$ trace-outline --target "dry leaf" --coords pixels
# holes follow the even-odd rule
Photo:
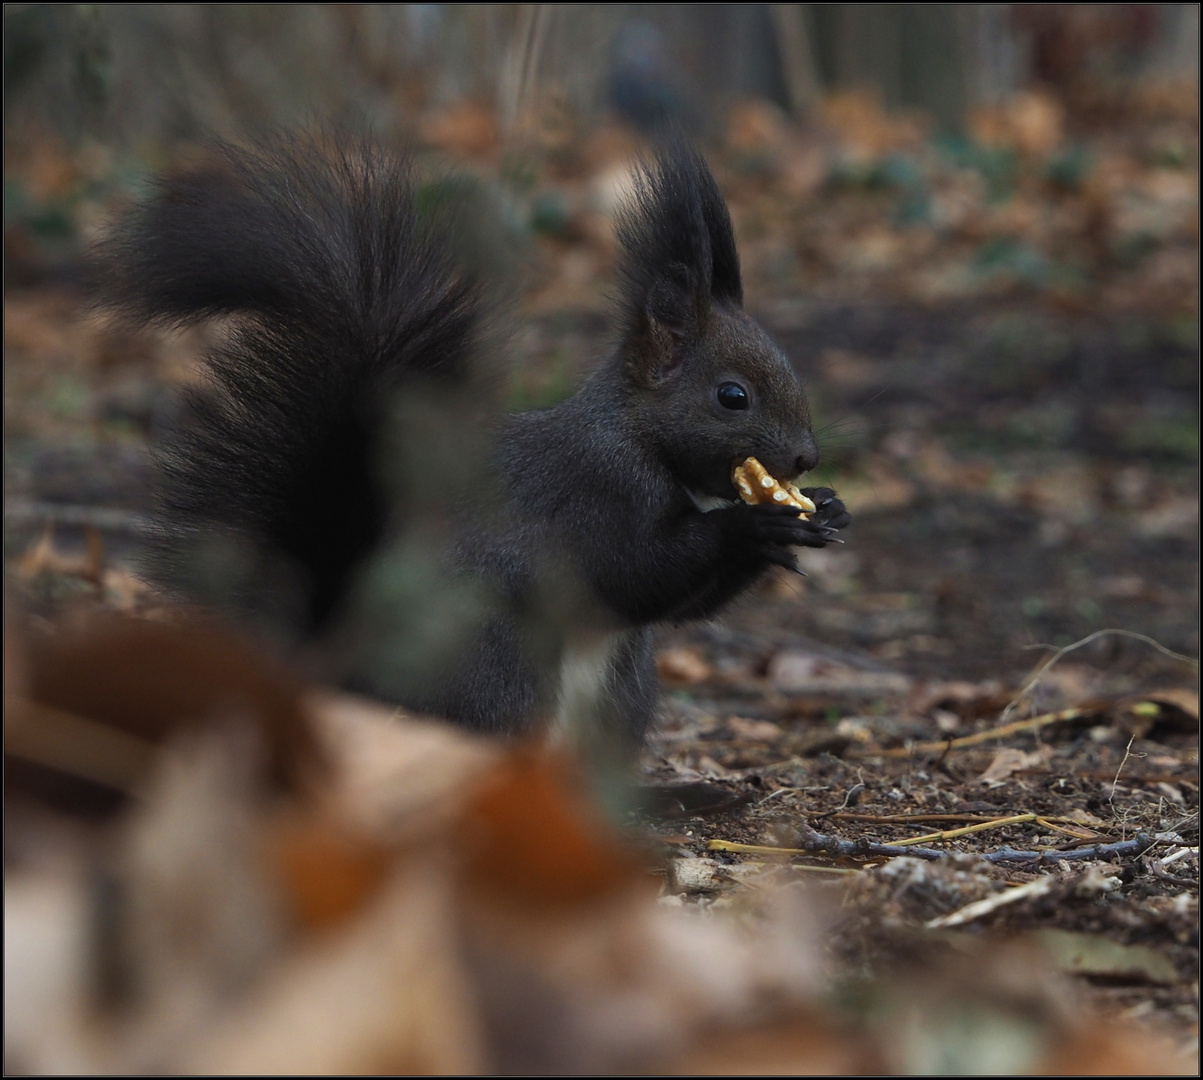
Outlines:
[[[1177,970],[1167,957],[1147,946],[1120,944],[1102,935],[1054,929],[1033,931],[1029,936],[1052,958],[1058,970],[1073,974],[1082,974],[1115,978],[1122,977],[1164,984],[1172,984],[1181,981]]]
[[[419,134],[422,141],[455,156],[485,158],[492,157],[499,143],[496,120],[493,110],[482,104],[464,101],[428,115],[421,121]]]
[[[988,767],[977,780],[989,786],[997,786],[1004,782],[1014,772],[1042,767],[1048,760],[1048,749],[1030,752],[1011,747],[999,748]]]
[[[1171,706],[1180,711],[1197,723],[1200,717],[1198,692],[1181,688],[1171,688],[1156,691],[1142,695],[1144,699]]]
[[[662,679],[675,685],[685,686],[707,681],[713,676],[713,669],[698,649],[683,646],[662,650],[657,657],[657,670]]]
[[[911,685],[910,679],[900,673],[880,671],[868,671],[843,665],[814,654],[798,651],[783,651],[774,656],[768,666],[768,676],[776,688],[786,693],[865,697],[905,692]]]
[[[31,705],[114,732],[113,738],[139,740],[156,746],[178,732],[232,720],[248,723],[260,733],[267,756],[266,769],[273,782],[293,791],[315,780],[325,767],[325,757],[292,680],[234,633],[214,624],[200,621],[156,622],[116,615],[95,615],[51,632],[26,631],[22,640],[28,699]],[[58,727],[39,728],[51,740]]]
[[[781,738],[784,733],[780,726],[769,721],[732,716],[727,720],[726,724],[736,739],[756,743],[772,743]]]
[[[465,851],[463,886],[471,893],[487,895],[493,904],[518,904],[528,915],[538,916],[599,902],[650,881],[643,863],[614,835],[582,793],[582,781],[563,760],[530,750],[512,752],[462,797],[461,844]]]
[[[726,140],[729,148],[736,153],[745,155],[775,152],[786,142],[792,132],[788,117],[776,106],[764,100],[744,100],[734,104],[728,112]]]
[[[452,1074],[478,1073],[485,1070],[484,1050],[471,990],[455,944],[455,909],[447,878],[434,867],[419,865],[398,876],[363,916],[335,933],[315,939],[286,957],[255,992],[216,1022],[199,1028],[176,1059],[173,1071],[207,1074],[265,1073],[285,1075],[357,1073]]]

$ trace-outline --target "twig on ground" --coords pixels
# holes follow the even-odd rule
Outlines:
[[[1114,801],[1120,775],[1131,754],[1131,749],[1135,736],[1135,732],[1129,739],[1122,758],[1111,784],[1111,790],[1107,800],[1111,807],[1112,814],[1122,830],[1126,828],[1127,810],[1122,815],[1117,811]]]
[[[1055,823],[1054,819],[1041,816],[1037,816],[1035,820],[1037,824],[1052,830],[1072,837],[1078,842],[1093,842],[1103,838],[1102,834],[1093,830],[1088,834],[1077,831]],[[1071,845],[1066,849],[1070,849],[1075,845]]]
[[[834,811],[830,816],[845,820],[887,824],[894,823],[931,823],[935,822],[970,823],[990,821],[995,819],[984,815],[962,814],[894,814],[882,815],[863,813]]]
[[[134,795],[140,792],[138,780],[149,769],[157,749],[152,743],[89,717],[60,710],[29,699],[13,696],[5,700],[5,753],[66,774]]]
[[[990,862],[1018,862],[1042,864],[1051,864],[1063,861],[1107,860],[1115,858],[1134,857],[1142,854],[1158,840],[1142,832],[1128,840],[1079,848],[1068,851],[1053,850],[1043,851],[1025,851],[1008,848],[982,854],[982,858]]]
[[[1124,778],[1126,784],[1188,783],[1193,785],[1198,783],[1197,774],[1185,775],[1181,773],[1156,773],[1140,775],[1130,774]],[[1074,778],[1078,780],[1085,779],[1103,780],[1110,782],[1114,780],[1113,773],[1094,770],[1074,771]],[[1019,769],[1010,775],[1017,778],[1060,776],[1058,771],[1046,769]]]
[[[814,816],[819,819],[831,816],[839,815],[850,803],[853,803],[866,788],[858,768],[858,780],[862,781],[849,788],[845,795],[843,803],[835,810],[822,813]]]
[[[1193,847],[1183,847],[1162,859],[1160,861],[1163,866],[1169,865],[1183,858],[1191,856],[1198,856],[1200,850],[1198,846]]]
[[[989,914],[1002,907],[1010,905],[1019,901],[1045,895],[1052,890],[1058,880],[1056,876],[1050,875],[1001,892],[971,903],[949,914],[931,919],[923,925],[928,929],[937,929],[959,926]]]
[[[1166,656],[1193,666],[1198,669],[1200,663],[1197,659],[1177,653],[1168,649],[1155,640],[1143,634],[1119,628],[1104,628],[1090,634],[1082,639],[1067,646],[1056,649],[1055,653],[1042,665],[1008,705],[1000,716],[1000,722],[1005,722],[1018,705],[1035,687],[1050,668],[1064,656],[1104,636],[1111,635],[1118,635],[1138,640],[1150,645]],[[1036,644],[1027,647],[1032,649],[1041,648],[1047,649],[1056,647],[1046,644]]]
[[[889,749],[870,747],[857,748],[857,756],[904,757],[917,753],[943,752],[977,745],[1018,733],[1035,731],[1055,723],[1077,719],[1091,714],[1098,710],[1087,708],[1068,708],[1021,721],[1017,721],[984,731],[955,739],[911,744],[907,746]]]
[[[896,842],[896,846],[907,846],[950,839],[1006,825],[1038,821],[1037,815],[1033,813],[1025,813],[1017,815],[991,819],[971,825],[958,828],[901,840]]]
[[[821,855],[862,858],[877,856],[907,855],[925,859],[940,859],[947,853],[933,849],[876,843],[863,838],[854,841],[842,840],[836,837],[807,829],[800,848],[791,848],[744,844],[722,840],[710,840],[707,846],[709,850],[726,851],[749,854],[803,855]]]
[[[760,855],[825,855],[836,857],[861,858],[904,855],[934,861],[959,853],[899,843],[887,844],[871,842],[866,839],[845,840],[807,828],[803,835],[801,847],[793,848],[746,844],[718,839],[709,840],[707,850]],[[1084,847],[1071,850],[1022,850],[1006,847],[990,852],[976,853],[984,860],[990,862],[1018,862],[1044,865],[1067,861],[1106,860],[1140,855],[1160,840],[1143,832],[1128,840]],[[1023,820],[1034,820],[1035,815],[1031,815]]]

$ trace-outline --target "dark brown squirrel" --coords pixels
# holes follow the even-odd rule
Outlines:
[[[414,402],[463,427],[466,446],[479,425],[471,391],[487,361],[489,301],[436,216],[421,211],[408,163],[361,142],[322,149],[306,142],[221,150],[218,163],[166,175],[148,199],[128,213],[97,252],[97,279],[105,302],[135,319],[177,325],[225,315],[227,336],[205,361],[210,387],[189,391],[185,418],[160,448],[161,487],[149,567],[157,580],[189,596],[213,596],[204,577],[217,565],[228,604],[296,630],[299,639],[367,646],[336,649],[343,685],[486,732],[525,733],[556,715],[631,740],[641,740],[654,715],[656,691],[652,630],[656,624],[709,617],[775,565],[796,569],[791,545],[824,547],[851,519],[829,488],[803,488],[818,510],[806,521],[792,508],[739,502],[731,468],[753,455],[776,477],[789,480],[816,467],[819,457],[805,396],[791,365],[743,307],[740,269],[728,209],[702,156],[680,137],[669,137],[642,170],[620,222],[620,335],[616,350],[569,398],[552,408],[492,417],[484,496],[454,500],[439,572],[431,575],[426,601],[390,599],[388,577],[372,571],[407,528],[407,500],[422,484],[398,482],[385,461],[398,429],[413,430]],[[466,587],[471,597],[449,646],[405,660],[407,635],[447,617]],[[357,611],[385,609],[397,606],[395,634],[354,633]],[[408,441],[410,457],[435,454],[419,436]],[[214,551],[240,551],[242,562],[223,564]]]

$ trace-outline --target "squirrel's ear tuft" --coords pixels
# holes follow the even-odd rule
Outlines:
[[[677,264],[688,268],[702,299],[742,304],[742,284],[732,225],[727,207],[706,162],[699,152],[679,135],[667,137],[654,163],[643,165],[636,175],[632,196],[617,225],[623,249],[622,271],[624,297],[629,304],[640,305],[653,281]]]
[[[656,382],[680,363],[680,343],[701,332],[713,301],[742,304],[742,287],[733,231],[726,205],[702,155],[678,135],[667,139],[654,163],[642,167],[636,177],[632,197],[617,226],[624,253],[620,269],[627,341],[633,350],[632,358],[649,381]]]

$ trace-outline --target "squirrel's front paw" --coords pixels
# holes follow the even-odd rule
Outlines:
[[[837,530],[843,529],[850,524],[851,518],[846,508],[833,489],[824,487],[801,489],[801,493],[811,500],[817,509],[810,516],[811,523],[820,527]]]
[[[818,514],[817,509],[811,520],[800,517],[800,511],[796,508],[765,504],[755,505],[739,504],[719,512],[724,515],[724,523],[741,545],[757,549],[766,561],[793,568],[793,557],[787,550],[790,546],[823,547],[832,539],[833,527],[813,520]]]

